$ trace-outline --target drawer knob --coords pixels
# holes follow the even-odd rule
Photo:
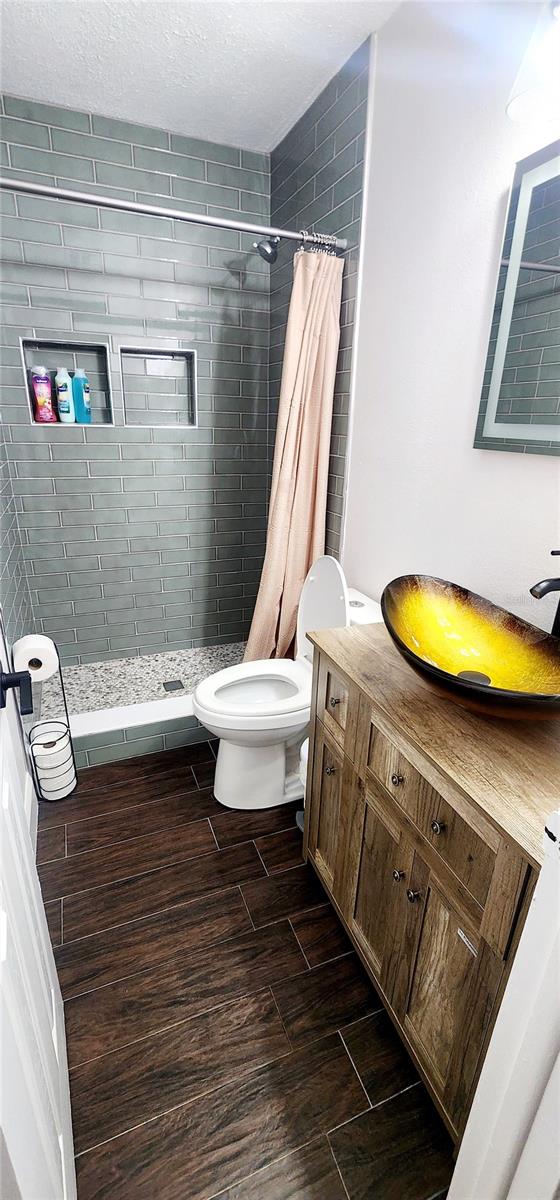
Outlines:
[[[335,774],[336,770],[334,766],[328,765],[325,769],[325,773],[327,776],[331,776]]]
[[[445,823],[434,819],[431,823],[431,830],[434,835],[439,835],[445,831],[446,827]]]
[[[391,776],[391,782],[393,786],[397,787],[401,785],[404,781],[404,777],[400,774],[394,772]]]
[[[392,877],[395,882],[400,882],[404,877],[404,872],[396,869],[392,873]]]
[[[330,705],[333,709],[337,707],[336,706],[340,704],[340,698],[337,698],[333,697],[331,698],[330,699]]]
[[[407,889],[407,898],[410,903],[414,903],[418,901],[420,897],[420,892],[414,891],[411,889]]]

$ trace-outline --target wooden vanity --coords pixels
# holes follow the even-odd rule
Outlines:
[[[460,1139],[543,856],[545,818],[560,804],[560,721],[522,722],[481,718],[440,696],[401,659],[383,626],[373,625],[310,634],[315,647],[310,748],[305,817],[305,849],[454,1139]]]

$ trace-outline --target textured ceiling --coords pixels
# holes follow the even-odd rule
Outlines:
[[[0,3],[2,88],[13,95],[58,104],[258,150],[271,150],[356,47],[392,13],[398,4],[386,0],[317,0],[201,2],[182,0],[4,0]]]

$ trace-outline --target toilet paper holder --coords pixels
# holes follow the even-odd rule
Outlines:
[[[6,697],[8,690],[19,688],[20,695],[19,700],[20,712],[22,716],[29,715],[33,712],[32,685],[31,675],[28,671],[16,672],[4,672],[0,667],[0,710],[6,707]]]
[[[40,801],[51,802],[66,798],[74,792],[78,785],[76,762],[70,726],[70,719],[62,669],[57,644],[50,639],[56,653],[57,665],[54,674],[58,679],[62,708],[58,715],[53,717],[43,713],[43,701],[41,705],[40,720],[26,729],[26,739],[28,743],[31,772],[36,795]],[[33,688],[34,678],[30,671],[12,672],[10,678],[15,681],[11,686],[20,686],[20,710],[23,716],[33,712]],[[35,667],[35,659],[29,659],[30,668]],[[24,680],[18,684],[19,679]]]

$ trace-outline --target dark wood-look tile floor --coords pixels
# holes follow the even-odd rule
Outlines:
[[[79,1200],[325,1200],[428,1200],[444,1194],[452,1173],[451,1142],[312,870],[304,864],[294,806],[242,813],[225,811],[213,798],[214,748],[208,743],[81,771],[78,791],[66,801],[39,807],[38,861],[46,913],[65,1003]]]

